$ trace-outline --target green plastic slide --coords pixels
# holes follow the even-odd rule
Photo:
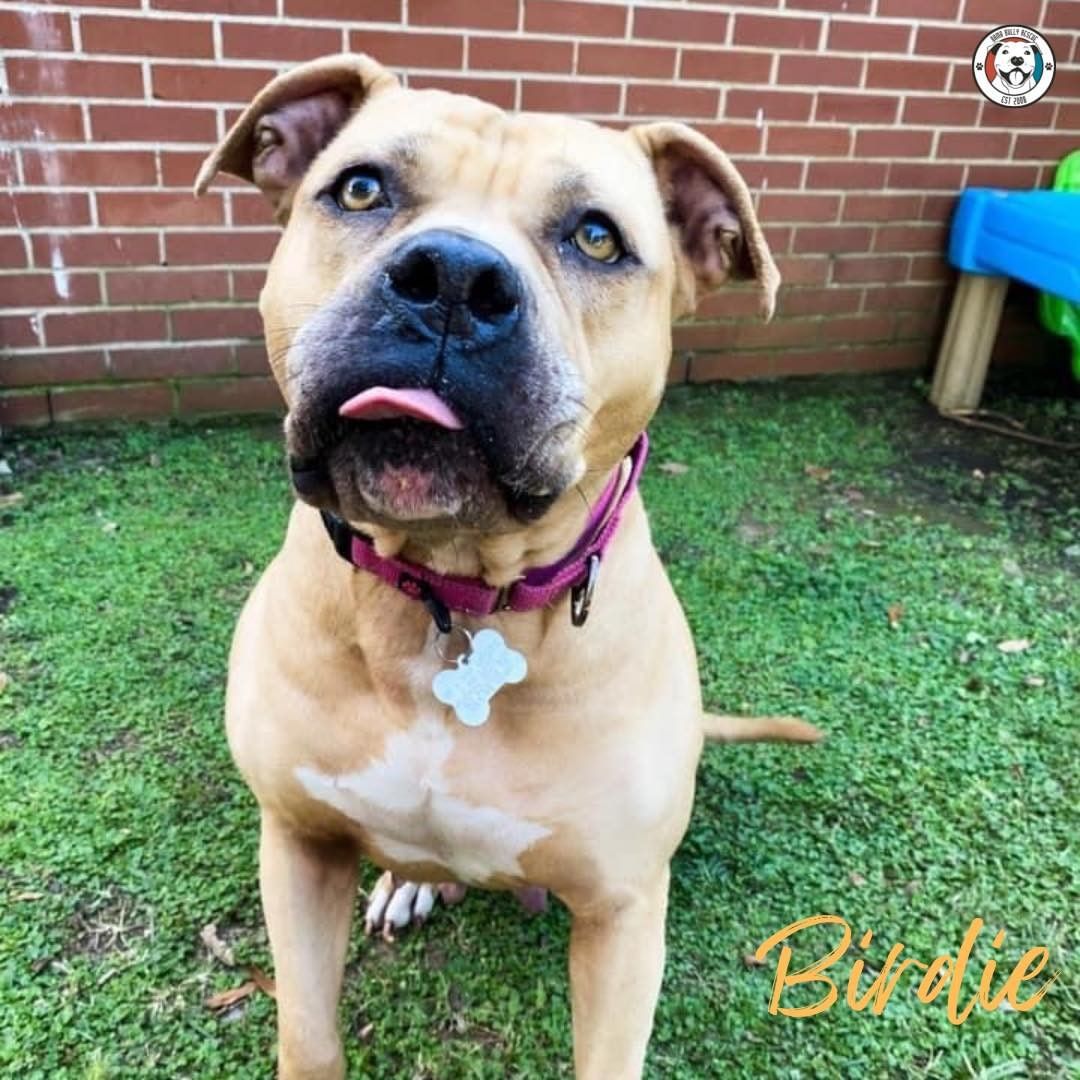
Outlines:
[[[1043,292],[1039,299],[1039,312],[1042,323],[1050,332],[1069,339],[1072,351],[1072,366],[1074,377],[1080,382],[1080,305],[1055,295]],[[1054,177],[1053,190],[1080,194],[1080,149],[1070,153],[1060,162]]]

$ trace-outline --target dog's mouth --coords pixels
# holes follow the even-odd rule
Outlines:
[[[492,528],[505,516],[525,523],[541,517],[573,478],[560,453],[562,437],[573,425],[558,425],[517,468],[500,468],[491,460],[496,437],[488,423],[466,421],[459,408],[431,389],[377,386],[347,396],[331,417],[326,416],[317,427],[310,423],[310,409],[291,412],[286,425],[292,481],[299,496],[310,504],[333,511],[354,522],[371,522],[389,527],[430,522],[448,522],[472,528]]]
[[[1028,79],[1031,73],[1023,67],[1011,67],[1004,70],[1005,80],[1012,85],[1019,85]]]

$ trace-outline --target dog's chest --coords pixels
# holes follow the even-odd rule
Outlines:
[[[497,805],[489,805],[473,791],[455,791],[448,768],[458,739],[477,736],[463,728],[459,734],[434,710],[421,710],[412,726],[389,736],[380,755],[356,771],[332,774],[302,764],[294,772],[309,797],[333,807],[363,828],[374,855],[399,866],[430,864],[445,868],[451,878],[468,883],[483,883],[494,878],[524,880],[520,859],[527,849],[550,833],[550,829]]]

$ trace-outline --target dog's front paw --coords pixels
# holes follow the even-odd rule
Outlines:
[[[378,932],[388,942],[394,942],[395,932],[410,926],[421,926],[432,913],[436,900],[440,898],[447,904],[458,903],[465,895],[465,886],[455,883],[445,883],[438,885],[412,882],[396,878],[390,871],[385,871],[377,881],[369,896],[364,919],[364,933],[369,936]]]

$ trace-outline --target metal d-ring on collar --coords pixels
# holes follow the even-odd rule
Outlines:
[[[580,627],[584,625],[588,617],[600,566],[600,555],[595,553],[589,557],[587,567],[587,576],[583,581],[571,588],[571,621],[573,626]]]

